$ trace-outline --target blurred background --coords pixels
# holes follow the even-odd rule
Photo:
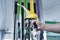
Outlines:
[[[31,40],[34,40],[34,39],[32,39],[33,37],[28,37],[29,35],[33,35],[33,34],[29,34],[29,31],[27,29],[29,29],[25,27],[26,24],[25,24],[25,21],[27,14],[23,8],[17,5],[18,2],[20,4],[23,5],[27,10],[30,10],[30,3],[31,1],[30,0],[0,0],[0,40],[25,40],[25,37],[30,38]],[[59,23],[60,22],[60,0],[34,0],[34,4],[33,5],[34,5],[34,12],[37,14],[40,21],[46,22],[44,22],[49,24],[55,24],[55,23]],[[44,37],[42,32],[42,35],[40,35],[40,33],[38,35],[40,35],[40,36],[39,36],[40,38],[37,37],[38,39],[35,40],[59,40],[60,39],[60,34],[57,33],[47,32],[46,31],[44,32]],[[27,32],[28,36],[26,35]],[[29,39],[26,39],[26,40],[29,40]],[[43,38],[41,38],[43,36]],[[39,14],[38,14],[39,11]],[[38,3],[37,2],[38,2]],[[40,16],[39,15],[40,15]]]

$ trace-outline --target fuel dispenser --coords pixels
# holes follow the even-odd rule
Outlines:
[[[37,27],[36,23],[31,24],[32,20],[38,20],[38,16],[37,15],[34,11],[34,1],[32,0],[30,0],[30,10],[28,10],[22,5],[17,3],[17,5],[22,7],[26,12],[27,14],[26,13],[26,17],[24,21],[25,22],[26,22],[24,26],[24,28],[23,33],[24,31],[23,36],[24,34],[23,40],[43,40],[42,36],[43,37],[44,36],[40,34],[43,34],[43,31],[37,31]]]

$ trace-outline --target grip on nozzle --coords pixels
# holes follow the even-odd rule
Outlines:
[[[37,29],[37,25],[36,22],[33,23],[35,29],[36,27]]]

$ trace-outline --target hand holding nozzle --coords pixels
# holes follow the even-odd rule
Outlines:
[[[37,29],[40,30],[44,30],[46,25],[42,22],[40,21],[34,20],[33,19],[31,24],[37,24],[35,25]],[[37,25],[38,26],[36,26],[36,25]]]

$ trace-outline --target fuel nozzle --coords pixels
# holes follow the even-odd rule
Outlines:
[[[36,30],[37,32],[37,25],[35,21],[31,26],[31,31]]]
[[[33,18],[26,18],[25,21],[26,21],[26,25],[29,25],[27,26],[29,30],[30,29],[32,31],[35,29],[37,32],[37,25],[35,21],[33,24],[31,24],[32,20],[36,20]]]

